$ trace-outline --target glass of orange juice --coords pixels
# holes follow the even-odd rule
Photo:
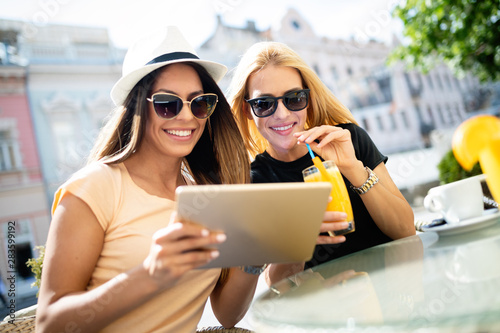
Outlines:
[[[323,164],[328,174],[322,174],[315,165],[307,168],[302,171],[304,180],[306,182],[330,182],[332,185],[331,193],[330,195],[332,199],[328,204],[327,211],[339,211],[344,212],[348,215],[345,221],[350,225],[345,229],[328,233],[333,236],[343,235],[355,231],[355,227],[351,203],[350,200],[345,183],[339,170],[333,161],[324,161]]]

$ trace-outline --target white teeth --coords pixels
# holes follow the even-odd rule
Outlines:
[[[271,127],[273,130],[282,131],[289,129],[294,125],[292,124],[290,124],[290,125],[282,127]]]
[[[166,130],[167,133],[170,134],[182,137],[185,137],[191,135],[192,132],[189,130]]]

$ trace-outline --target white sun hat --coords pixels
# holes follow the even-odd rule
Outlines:
[[[155,70],[168,64],[184,62],[192,62],[197,63],[204,67],[216,82],[220,81],[227,72],[227,67],[221,64],[214,62],[200,59],[193,48],[187,41],[177,27],[173,26],[169,26],[150,34],[134,43],[128,50],[124,59],[122,71],[122,76],[116,83],[111,91],[111,97],[115,105],[121,105],[135,85],[145,76]]]

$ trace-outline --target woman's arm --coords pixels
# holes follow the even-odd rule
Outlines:
[[[414,218],[412,209],[391,178],[385,165],[381,163],[373,170],[379,179],[379,182],[375,185],[366,193],[361,195],[363,202],[380,230],[393,239],[397,239],[409,236],[415,234],[414,222]],[[333,160],[337,165],[341,173],[356,187],[361,186],[368,179],[368,174],[362,161],[357,160],[351,138],[349,130],[334,126],[323,125],[304,132],[296,133],[299,144],[309,143],[312,149],[326,159]],[[321,140],[319,143],[313,142],[317,139]]]
[[[41,332],[54,332],[64,331],[69,328],[74,331],[79,330],[89,332],[101,329],[147,299],[147,291],[153,292],[154,285],[145,283],[146,272],[140,269],[119,276],[98,288],[91,291],[85,291],[103,246],[104,233],[91,209],[80,199],[69,194],[61,202],[56,209],[52,220],[46,247],[37,314],[37,330]],[[139,282],[140,288],[129,288]],[[144,294],[140,296],[139,291]],[[103,310],[105,304],[106,311]]]
[[[259,276],[257,275],[246,273],[238,267],[232,267],[229,271],[227,279],[219,282],[210,297],[212,308],[215,316],[224,327],[229,328],[234,327],[245,315],[253,299]]]
[[[380,230],[393,239],[397,239],[413,235],[416,233],[414,225],[414,216],[413,211],[408,203],[393,181],[384,163],[381,163],[373,170],[379,179],[379,182],[368,191],[360,196],[367,209]],[[368,177],[368,173],[364,169],[365,179],[356,183],[353,182],[348,178],[354,186],[360,186],[365,182]],[[357,179],[361,179],[362,172],[360,170]]]
[[[379,179],[379,182],[372,187],[368,192],[360,195],[365,206],[380,230],[393,239],[397,239],[413,235],[416,233],[414,225],[414,219],[413,210],[392,180],[384,163],[381,163],[373,170]],[[348,180],[356,187],[362,186],[369,176],[361,161],[358,161],[357,166],[346,169],[341,171]]]
[[[215,236],[199,226],[176,223],[162,230],[154,237],[150,252],[144,263],[125,273],[119,275],[102,285],[90,291],[86,289],[103,246],[104,233],[95,216],[87,204],[71,194],[66,194],[54,212],[46,248],[37,313],[37,332],[60,332],[69,330],[73,331],[92,332],[98,331],[150,299],[159,292],[173,286],[186,271],[206,263],[218,254],[208,251],[189,251],[219,242]]]

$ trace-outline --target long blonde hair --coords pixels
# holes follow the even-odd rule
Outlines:
[[[193,177],[197,184],[238,183],[250,183],[249,160],[244,143],[229,105],[221,90],[213,79],[203,67],[195,63],[185,62],[195,69],[199,76],[205,93],[214,93],[218,95],[218,102],[215,110],[206,123],[205,129],[191,153],[185,157],[183,162],[184,168]],[[148,107],[146,98],[150,96],[153,85],[158,75],[165,68],[163,67],[145,76],[130,92],[123,104],[115,109],[110,119],[101,131],[88,159],[88,163],[99,160],[109,164],[124,162],[141,145],[144,135],[148,113]]]
[[[250,47],[244,55],[235,70],[233,78],[229,88],[229,100],[245,142],[245,146],[252,157],[268,148],[269,143],[258,131],[253,120],[247,117],[248,103],[244,100],[249,98],[248,93],[248,81],[250,76],[258,72],[268,65],[283,66],[294,68],[298,71],[302,79],[304,87],[310,89],[310,101],[307,114],[306,129],[322,125],[336,125],[342,123],[353,123],[357,124],[349,109],[342,104],[298,54],[285,44],[276,42],[259,42]]]

